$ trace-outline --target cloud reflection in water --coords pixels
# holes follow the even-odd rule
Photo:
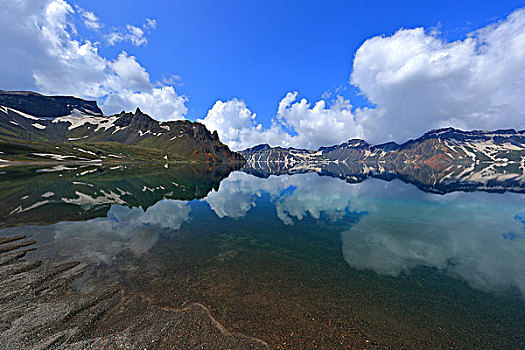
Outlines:
[[[67,251],[64,247],[71,246],[71,252],[75,252],[75,259],[92,263],[110,263],[117,255],[125,250],[131,251],[134,255],[139,256],[149,251],[159,239],[159,231],[163,229],[178,230],[184,222],[189,221],[191,208],[187,202],[175,200],[162,200],[145,211],[139,208],[130,208],[119,205],[113,205],[106,218],[91,219],[87,222],[61,222],[49,227],[54,231],[54,237],[60,244],[62,250]],[[78,248],[82,243],[82,249]]]
[[[338,179],[327,177],[322,177],[316,174],[299,174],[291,176],[271,176],[267,178],[260,178],[240,172],[235,172],[221,182],[219,190],[210,192],[204,200],[208,203],[213,211],[220,217],[228,217],[236,219],[244,217],[250,209],[256,206],[257,199],[264,193],[268,194],[275,205],[277,215],[284,224],[293,224],[294,220],[301,220],[307,215],[319,220],[321,213],[326,215],[333,221],[342,218],[349,207],[351,199],[357,196],[359,192],[359,186],[355,184],[349,184]]]
[[[369,269],[385,275],[397,276],[419,266],[436,268],[451,276],[465,281],[475,288],[488,291],[501,292],[516,288],[525,296],[525,225],[521,219],[525,216],[525,205],[522,195],[513,193],[456,192],[443,195],[422,192],[415,187],[397,180],[390,182],[371,179],[359,184],[350,184],[337,179],[310,174],[274,176],[264,179],[241,173],[234,173],[222,182],[218,191],[213,191],[204,199],[219,217],[243,218],[255,206],[263,193],[268,193],[275,207],[277,216],[286,224],[293,224],[294,220],[301,220],[307,215],[318,220],[323,212],[333,221],[341,219],[347,210],[365,213],[358,222],[341,233],[343,256],[351,267],[359,269]]]

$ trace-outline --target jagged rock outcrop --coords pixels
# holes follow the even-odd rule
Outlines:
[[[145,160],[150,161],[179,160],[213,162],[244,162],[243,157],[220,142],[217,132],[211,132],[202,124],[185,120],[162,122],[157,121],[137,108],[135,112],[123,112],[110,116],[103,116],[95,101],[85,101],[74,97],[54,96],[45,96],[27,92],[0,92],[0,158],[5,161],[30,160],[78,161],[111,159],[116,160]]]

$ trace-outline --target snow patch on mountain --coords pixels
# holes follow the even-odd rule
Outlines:
[[[94,132],[97,132],[103,130],[107,130],[114,126],[114,122],[119,118],[115,116],[108,117],[94,116],[93,115],[84,113],[76,109],[75,108],[70,115],[56,118],[51,122],[56,123],[62,123],[60,122],[71,123],[67,130],[73,130],[86,124],[95,126]]]

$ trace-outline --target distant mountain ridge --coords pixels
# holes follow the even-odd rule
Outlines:
[[[316,150],[310,150],[290,148],[272,147],[266,144],[256,146],[239,152],[244,156],[248,163],[261,162],[293,164],[304,163],[361,162],[379,163],[384,162],[404,163],[421,162],[437,164],[442,163],[454,163],[489,162],[518,164],[520,168],[525,168],[525,131],[506,130],[486,131],[464,131],[452,128],[433,130],[414,140],[410,140],[400,145],[393,142],[377,145],[370,145],[365,140],[353,139],[341,144],[328,147],[321,147]]]
[[[184,161],[227,162],[243,162],[244,158],[220,142],[217,132],[211,132],[202,124],[185,120],[164,122],[158,122],[137,108],[135,112],[123,112],[109,116],[104,115],[95,101],[90,101],[68,96],[46,96],[31,92],[9,92],[0,90],[0,162],[13,161],[102,161],[106,160],[149,161],[179,160]]]
[[[414,184],[422,190],[440,193],[446,193],[458,190],[467,191],[477,190],[500,192],[504,191],[525,192],[525,131],[506,130],[488,131],[463,131],[451,128],[430,131],[418,138],[399,145],[392,142],[379,145],[371,145],[360,139],[350,140],[339,145],[310,150],[259,145],[240,152],[247,161],[242,170],[255,176],[266,177],[273,175],[309,173],[314,172],[320,175],[336,177],[351,183],[361,182],[370,177],[386,180],[398,179]]]

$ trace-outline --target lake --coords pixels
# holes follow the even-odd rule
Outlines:
[[[72,284],[79,293],[87,293],[109,283],[117,285],[129,295],[144,298],[154,305],[176,308],[194,302],[206,305],[213,316],[229,330],[262,339],[275,348],[525,348],[525,186],[514,183],[511,189],[491,181],[481,188],[465,183],[438,182],[431,175],[443,170],[416,171],[414,176],[397,176],[390,170],[386,176],[315,172],[308,168],[303,174],[189,165],[127,165],[99,167],[92,165],[51,165],[44,167],[5,167],[0,170],[0,238],[22,233],[37,241],[37,248],[26,257],[57,261],[79,261],[88,265],[87,271]]]

